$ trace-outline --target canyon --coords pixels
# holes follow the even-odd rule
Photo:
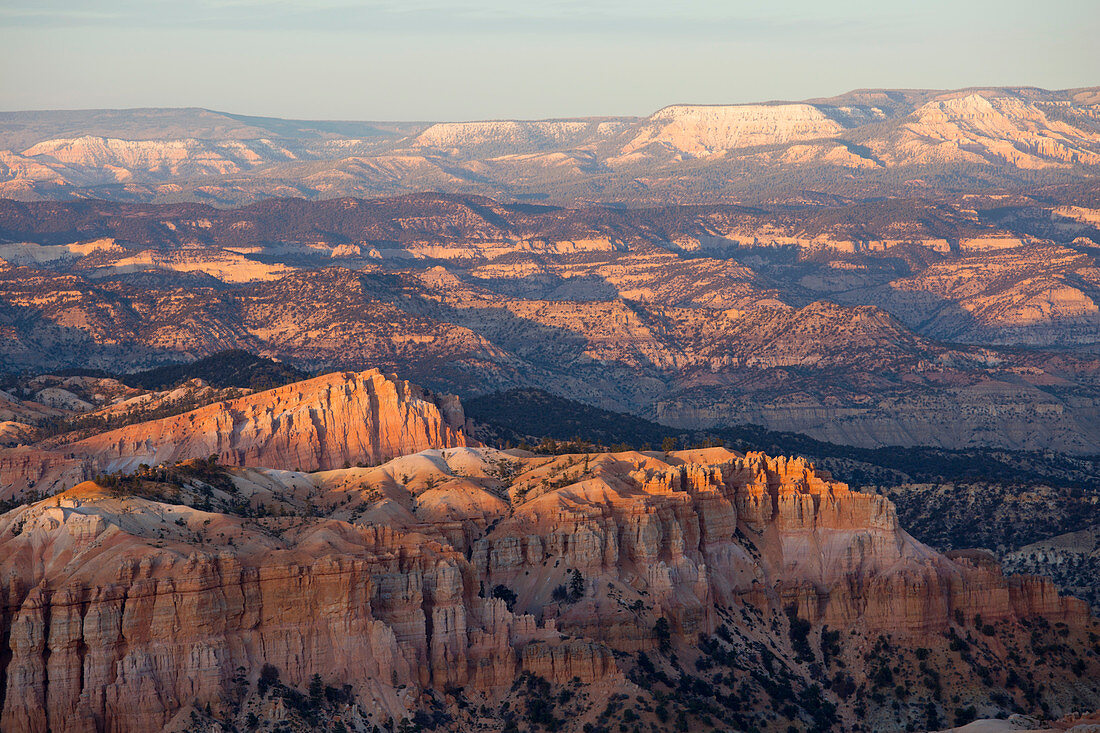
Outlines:
[[[952,90],[858,90],[830,98],[719,105],[671,104],[649,115],[535,120],[380,122],[281,120],[197,109],[0,112],[0,730],[16,732],[482,731],[486,733],[716,731],[1088,730],[1100,714],[1097,509],[1100,489],[1100,90],[986,87]]]
[[[1084,602],[1060,596],[1048,579],[1003,574],[990,554],[980,551],[937,552],[904,532],[889,499],[853,491],[804,459],[710,449],[546,455],[480,446],[452,426],[462,419],[459,406],[370,372],[321,376],[124,430],[173,449],[164,463],[109,464],[93,482],[73,476],[0,516],[4,667],[3,728],[30,731],[228,730],[252,720],[322,722],[363,730],[407,719],[424,728],[501,730],[510,720],[539,719],[538,690],[560,694],[563,729],[678,716],[708,727],[885,729],[950,721],[951,693],[991,716],[1039,705],[1055,717],[1096,704],[1100,672],[1089,642],[1100,628]],[[396,425],[392,458],[373,442],[360,466],[335,467],[310,432],[290,432],[316,465],[281,443],[292,415],[306,412],[338,424]],[[112,456],[136,447],[117,430],[58,447],[66,455],[94,446]],[[254,434],[256,450],[192,457]],[[894,665],[897,688],[880,680],[882,666]],[[1041,670],[1039,687],[1023,675]],[[390,395],[373,403],[358,394]]]
[[[306,372],[377,367],[463,398],[531,386],[689,431],[747,423],[857,446],[922,445],[961,448],[985,446],[1089,454],[1100,452],[1100,276],[1095,260],[1100,230],[1079,212],[1068,229],[1039,198],[971,200],[967,205],[908,199],[809,207],[685,206],[635,209],[538,206],[462,196],[420,194],[382,199],[273,199],[233,210],[196,205],[0,201],[0,352],[6,374],[95,368],[120,373],[198,358],[232,348],[270,356]]]

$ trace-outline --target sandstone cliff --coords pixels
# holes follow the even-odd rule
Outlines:
[[[645,120],[633,138],[621,149],[621,155],[627,156],[649,146],[675,150],[697,156],[722,153],[733,149],[835,136],[844,130],[843,126],[828,117],[817,108],[808,104],[788,104],[784,105],[689,106],[677,105],[661,109]]]
[[[360,463],[373,463],[422,449],[466,445],[461,407],[456,398],[434,396],[410,383],[372,371],[358,373],[338,372],[228,401],[215,403],[183,414],[113,430],[71,443],[53,441],[47,446],[26,446],[0,451],[0,484],[5,498],[31,489],[49,493],[100,473],[135,470],[141,464],[153,466],[214,455],[221,464],[307,470],[329,469]]]
[[[1058,625],[1075,645],[1096,625],[1084,603],[1058,596],[1048,581],[1006,576],[984,555],[944,557],[900,530],[891,504],[882,497],[855,493],[800,459],[735,454],[722,449],[678,453],[625,453],[548,457],[457,447],[428,450],[377,466],[304,474],[249,468],[230,469],[231,483],[205,488],[191,479],[168,487],[155,470],[105,488],[89,483],[0,517],[0,573],[9,580],[0,591],[4,695],[0,728],[32,731],[161,730],[186,706],[210,706],[209,720],[240,721],[255,702],[258,669],[270,663],[291,686],[305,686],[314,675],[352,688],[357,703],[339,719],[375,725],[449,698],[447,730],[463,729],[472,709],[454,701],[469,699],[496,708],[525,672],[549,685],[580,686],[595,701],[568,724],[577,730],[617,694],[645,695],[635,661],[673,648],[686,660],[698,655],[694,640],[719,636],[775,650],[741,655],[782,660],[787,676],[812,674],[784,650],[785,613],[817,628],[843,631],[834,653],[852,664],[884,633],[930,649],[948,684],[974,685],[953,663],[948,643],[976,617],[989,626],[996,662],[1011,670],[1042,663],[1015,645],[1035,620]],[[1066,673],[1053,665],[1044,700],[1056,710],[1067,704],[1065,689],[1097,699],[1095,682],[1067,689]],[[750,687],[768,677],[762,668],[741,678]],[[1096,660],[1087,660],[1083,671],[1099,679]]]
[[[765,203],[780,195],[798,201],[810,190],[862,197],[933,192],[951,196],[962,176],[968,188],[987,191],[1089,180],[1100,160],[1096,126],[1096,90],[1050,90],[1012,87],[954,90],[861,90],[828,100],[730,105],[671,105],[645,117],[440,122],[348,123],[338,131],[326,124],[273,119],[242,124],[238,115],[168,109],[114,112],[108,120],[98,111],[14,113],[0,129],[0,194],[25,199],[89,197],[147,201],[184,200],[247,203],[289,193],[317,199],[430,190],[544,198],[557,202],[591,201],[710,203],[724,199]]]

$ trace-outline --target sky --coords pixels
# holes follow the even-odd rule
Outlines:
[[[306,119],[387,120],[450,120],[647,114],[671,103],[714,104],[827,97],[857,88],[951,88],[993,85],[1027,85],[1055,89],[1100,84],[1100,0],[647,0],[117,0],[0,0],[0,110],[195,106],[236,113]]]

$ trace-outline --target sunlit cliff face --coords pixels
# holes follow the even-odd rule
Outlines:
[[[1100,140],[1094,126],[1095,90],[1050,91],[1016,88],[976,90],[855,92],[815,102],[729,105],[671,105],[645,117],[384,124],[351,123],[335,128],[324,123],[251,120],[199,110],[160,110],[127,121],[126,112],[106,120],[89,113],[54,124],[48,112],[0,132],[0,195],[31,200],[74,193],[125,200],[198,200],[232,204],[288,195],[322,198],[381,195],[434,190],[560,202],[699,203],[796,201],[809,190],[851,197],[952,194],[962,185],[968,193],[1088,180],[1088,172],[1100,164]],[[148,119],[159,114],[165,119],[160,129]]]
[[[218,469],[204,460],[87,483],[0,517],[3,570],[10,578],[4,635],[11,649],[3,721],[19,730],[80,730],[102,718],[121,731],[163,727],[182,706],[212,704],[210,715],[224,719],[269,708],[236,678],[255,681],[261,662],[276,667],[283,683],[305,686],[313,675],[346,685],[370,721],[411,714],[434,691],[457,687],[493,708],[516,695],[514,681],[523,673],[586,691],[577,716],[595,715],[613,694],[647,697],[644,671],[673,650],[683,661],[699,655],[695,640],[717,634],[704,658],[726,643],[760,644],[781,623],[841,631],[823,664],[853,663],[878,634],[932,650],[923,658],[940,669],[959,619],[981,618],[999,643],[1013,644],[1035,617],[1065,626],[1072,642],[1094,624],[1082,602],[1060,598],[1046,580],[1004,577],[986,555],[946,558],[903,533],[887,500],[853,492],[802,460],[738,454],[725,450],[544,456],[463,447],[426,450],[375,466],[302,473],[262,468]],[[805,675],[797,660],[782,633],[768,641],[773,664]],[[1062,688],[1061,676],[1048,683],[1052,702]],[[858,681],[866,672],[847,666]]]

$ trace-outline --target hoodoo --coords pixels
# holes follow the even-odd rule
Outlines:
[[[983,685],[1012,691],[1002,677],[1042,668],[1044,704],[1063,711],[1076,694],[1096,695],[1100,669],[1096,658],[1076,656],[1069,672],[1058,644],[1081,645],[1098,628],[1082,601],[1060,597],[1047,580],[1004,576],[994,563],[973,554],[951,560],[900,530],[890,501],[851,490],[803,460],[711,449],[677,453],[635,452],[542,456],[483,448],[428,449],[378,466],[303,473],[244,468],[160,478],[149,472],[102,487],[90,482],[0,517],[0,572],[10,580],[3,590],[4,729],[27,731],[159,730],[190,709],[200,722],[234,725],[260,713],[274,717],[294,696],[272,698],[259,670],[274,669],[287,690],[325,683],[347,685],[336,708],[313,701],[333,721],[361,721],[366,729],[434,708],[447,729],[470,729],[481,706],[493,710],[515,696],[517,679],[570,691],[578,729],[623,695],[652,706],[649,686],[701,673],[720,701],[739,687],[755,700],[781,683],[802,691],[794,715],[823,693],[810,682],[825,673],[839,680],[818,704],[832,706],[832,724],[847,728],[856,722],[851,709],[835,710],[849,684],[878,685],[852,666],[891,640],[922,650],[924,667],[951,690],[974,687],[973,664],[997,666]],[[295,395],[394,383],[368,372],[309,382],[276,392],[289,403]],[[752,702],[718,705],[712,713],[733,727],[766,721]],[[930,690],[912,690],[922,705],[939,705]],[[876,706],[871,715],[887,719],[892,709]],[[436,438],[418,428],[411,440]]]

